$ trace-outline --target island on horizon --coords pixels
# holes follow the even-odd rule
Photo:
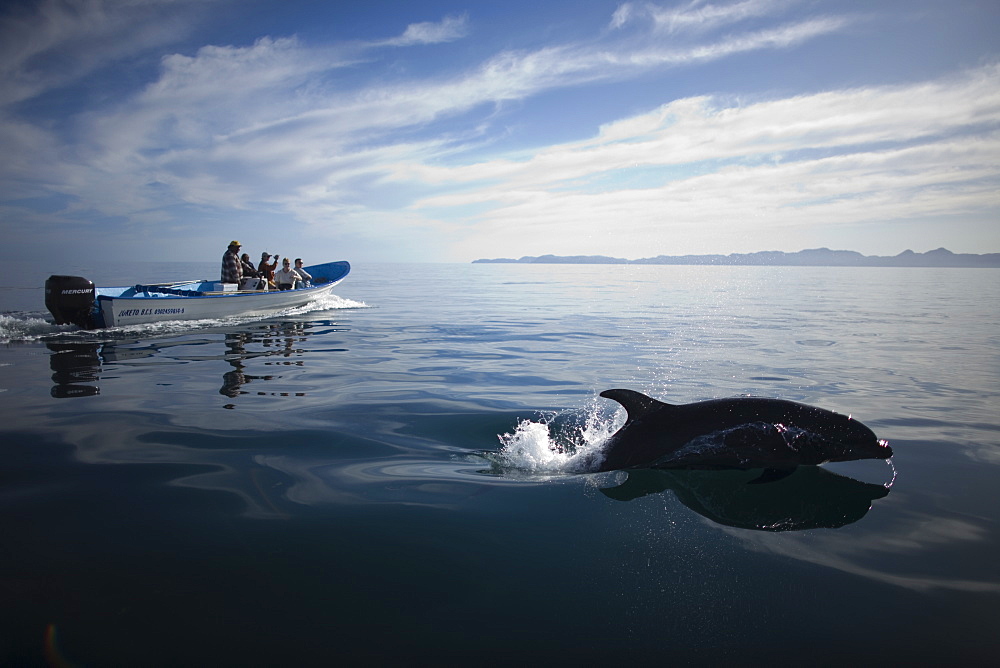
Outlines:
[[[956,254],[942,247],[922,254],[908,249],[895,256],[869,256],[853,251],[818,248],[789,253],[781,251],[765,251],[745,254],[735,253],[727,255],[688,255],[676,256],[660,255],[655,257],[632,260],[605,256],[558,256],[554,255],[526,256],[516,259],[503,258],[474,260],[473,263],[562,264],[641,264],[664,265],[821,266],[870,267],[951,267],[974,268],[1000,268],[1000,253],[980,254]]]

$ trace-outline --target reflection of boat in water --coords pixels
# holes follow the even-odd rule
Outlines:
[[[329,294],[333,287],[347,276],[351,268],[346,260],[305,267],[314,279],[311,287],[280,291],[240,290],[238,285],[202,280],[120,287],[95,287],[93,282],[81,277],[67,276],[51,276],[46,282],[46,306],[55,318],[56,324],[74,324],[87,329],[180,320],[199,320],[241,316],[267,315],[306,304],[315,299]]]
[[[254,380],[271,380],[273,375],[250,375],[245,372],[245,360],[255,357],[268,355],[283,354],[287,355],[293,352],[291,347],[292,339],[286,338],[287,345],[284,351],[272,351],[256,353],[251,353],[246,350],[245,345],[254,341],[254,336],[248,332],[234,332],[225,334],[225,345],[227,349],[226,361],[234,368],[223,374],[223,384],[218,393],[231,398],[235,398],[241,394],[247,394],[241,387]],[[290,324],[287,330],[282,329],[277,333],[282,336],[289,337],[294,333],[301,335],[300,325]],[[231,403],[226,407],[232,407]]]
[[[59,341],[46,341],[53,383],[51,393],[54,398],[88,397],[101,394],[98,383],[108,367],[149,363],[186,363],[197,360],[214,362],[222,359],[232,368],[223,374],[220,394],[233,398],[248,392],[242,387],[253,381],[269,381],[280,378],[280,373],[253,374],[247,371],[247,361],[266,358],[262,365],[301,366],[308,349],[300,344],[310,335],[311,324],[299,322],[266,322],[244,327],[226,327],[213,331],[201,330],[197,340],[187,337],[174,340],[155,339],[149,340],[89,342]],[[208,355],[190,356],[191,346],[218,346],[220,334],[224,353],[213,351]],[[305,391],[266,391],[262,385],[257,395],[305,396]],[[327,352],[345,350],[341,348],[326,348]],[[149,358],[160,358],[154,362]]]
[[[49,359],[53,383],[51,394],[54,398],[70,398],[94,396],[100,394],[100,387],[95,384],[100,381],[104,363],[119,363],[142,358],[152,357],[157,351],[149,348],[134,349],[109,343],[77,342],[47,342],[46,346],[51,352]]]
[[[669,490],[687,507],[717,523],[733,527],[773,532],[840,527],[860,520],[872,506],[872,501],[887,496],[890,490],[884,485],[867,483],[833,473],[820,467],[797,467],[795,472],[785,478],[764,484],[746,484],[759,475],[759,471],[713,471],[642,469],[629,471],[627,480],[619,486],[600,490],[609,498],[626,501]]]
[[[52,353],[49,358],[50,367],[54,384],[50,394],[55,398],[71,398],[97,395],[101,392],[96,383],[99,379],[101,370],[100,343],[46,343],[47,347]]]

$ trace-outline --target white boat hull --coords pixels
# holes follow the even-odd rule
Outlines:
[[[101,288],[91,288],[93,308],[84,319],[73,318],[69,321],[88,327],[116,327],[182,320],[214,320],[231,317],[248,316],[266,316],[303,305],[327,295],[351,270],[348,262],[332,262],[305,268],[313,276],[316,285],[292,290],[250,291],[237,291],[236,286],[206,281],[192,281],[164,284]],[[63,294],[87,293],[86,289],[62,289]],[[50,281],[62,278],[93,284],[86,280],[72,277],[51,277]],[[59,323],[62,315],[50,307]]]
[[[116,327],[165,321],[215,319],[238,316],[262,316],[306,304],[315,299],[330,293],[335,283],[320,286],[295,290],[260,292],[232,292],[197,296],[117,297],[98,296],[98,300],[104,327]]]

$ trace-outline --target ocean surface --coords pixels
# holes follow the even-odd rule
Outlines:
[[[172,324],[91,332],[52,325],[42,303],[45,272],[22,266],[0,293],[0,664],[33,666],[170,666],[518,664],[711,665],[997,665],[1000,636],[1000,269],[359,264],[328,300],[270,318]],[[599,392],[620,386],[673,403],[742,395],[784,398],[852,415],[893,446],[894,458],[801,468],[781,481],[748,485],[761,471],[587,471],[625,415]],[[215,263],[63,267],[105,285],[215,276]]]

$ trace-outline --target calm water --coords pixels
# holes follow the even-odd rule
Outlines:
[[[0,290],[0,415],[0,662],[21,665],[302,665],[344,661],[397,664],[596,663],[644,665],[851,664],[989,665],[1000,652],[1000,270],[608,266],[358,265],[328,302],[270,319],[83,333],[44,322],[40,275]],[[578,472],[571,455],[550,450],[572,438],[594,448],[621,420],[615,405],[596,394],[624,386],[676,403],[743,394],[787,398],[854,415],[893,445],[895,458],[801,469],[781,482],[747,486],[755,472]],[[102,285],[215,274],[215,265],[160,266],[124,278],[73,267]]]

